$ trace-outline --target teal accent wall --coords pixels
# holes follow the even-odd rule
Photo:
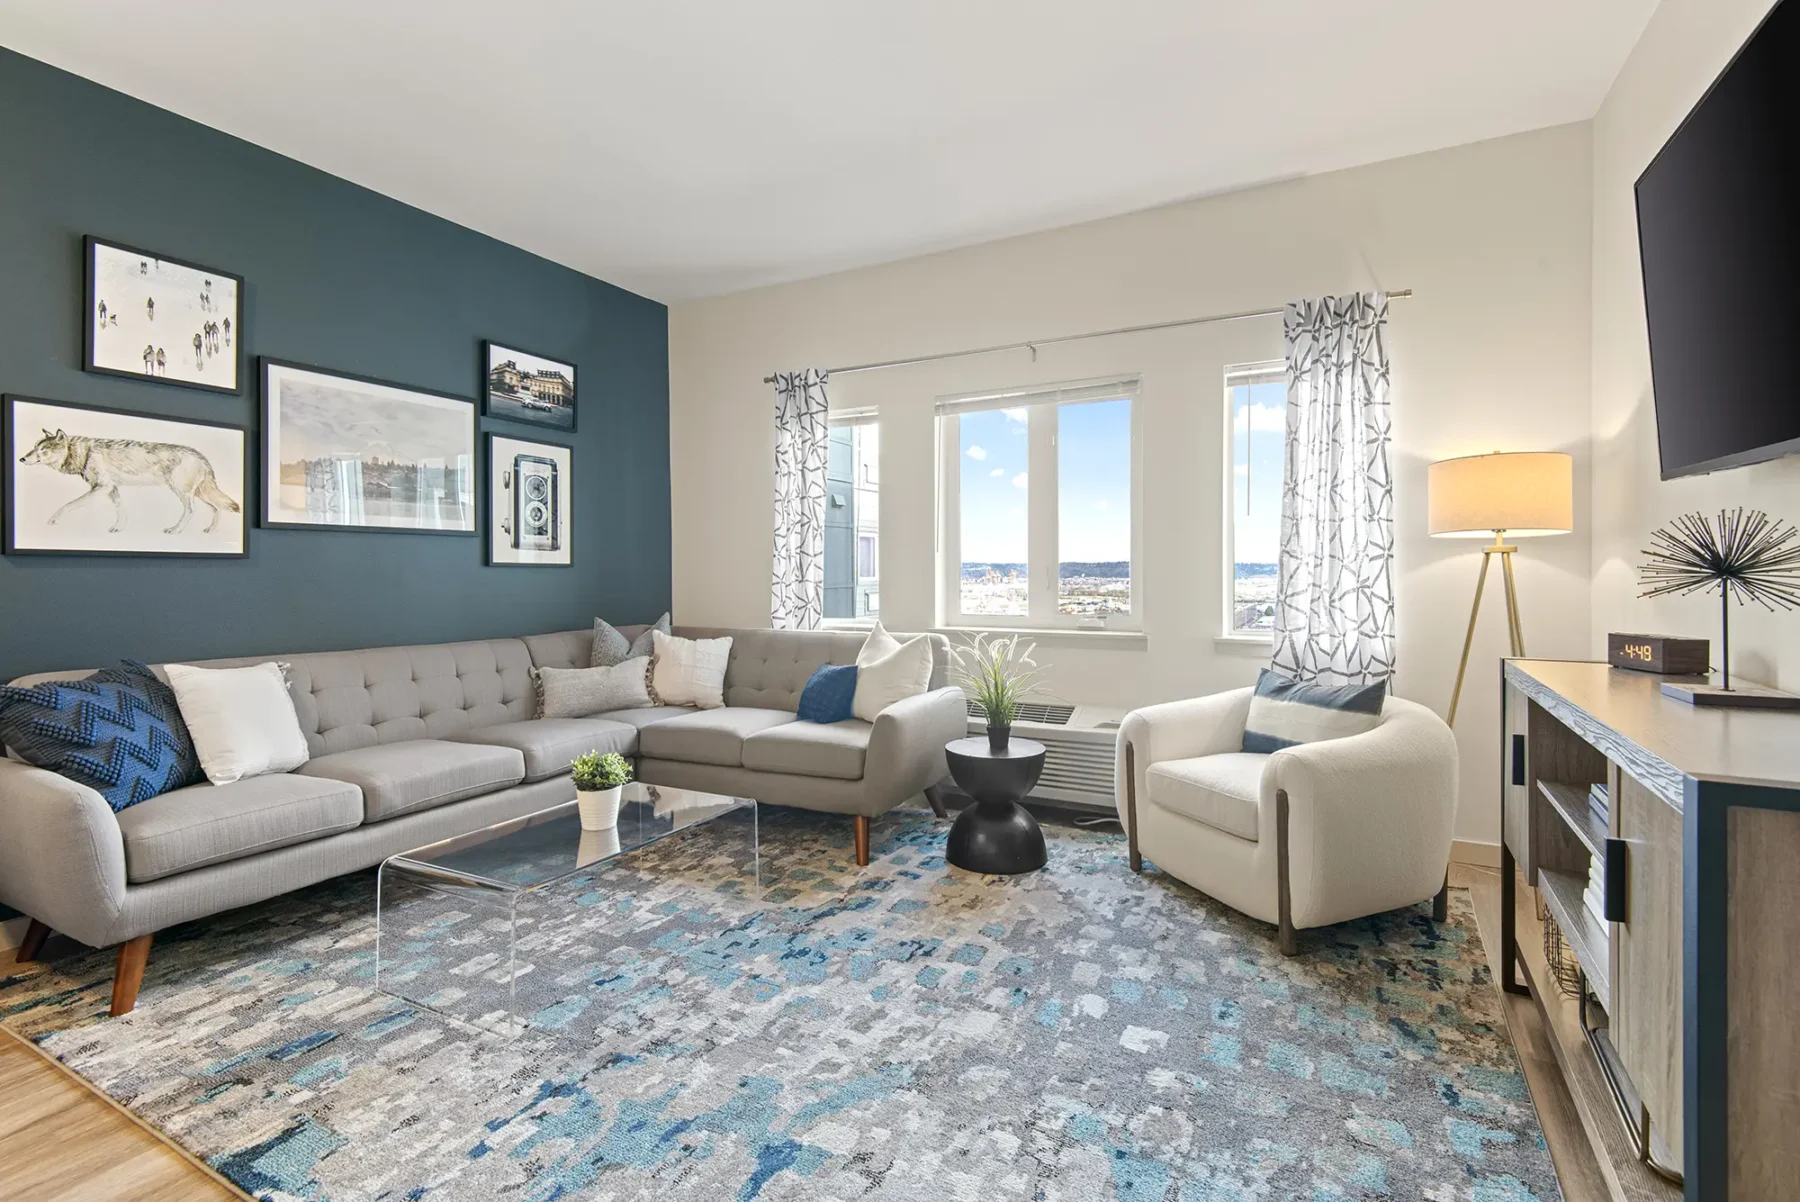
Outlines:
[[[201,418],[248,426],[256,457],[260,401],[255,356],[266,355],[478,398],[484,337],[578,364],[580,432],[568,436],[495,421],[482,428],[574,446],[573,568],[485,568],[481,539],[426,535],[250,529],[247,560],[118,559],[11,556],[0,558],[0,681],[26,672],[103,664],[125,657],[157,661],[509,636],[587,626],[597,614],[619,623],[651,621],[670,606],[667,311],[664,306],[274,153],[28,58],[0,49],[0,391],[180,418]],[[236,397],[81,372],[84,233],[244,275],[244,392]],[[470,144],[466,170],[482,171],[492,148]],[[256,515],[254,479],[246,509]]]

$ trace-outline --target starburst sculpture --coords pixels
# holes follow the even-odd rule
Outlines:
[[[1717,590],[1721,598],[1722,626],[1721,666],[1724,690],[1729,691],[1729,603],[1735,594],[1740,605],[1752,600],[1772,612],[1800,607],[1800,530],[1763,512],[1741,508],[1720,511],[1715,521],[1698,513],[1684,514],[1650,535],[1651,547],[1642,552],[1649,560],[1640,567],[1641,598]]]

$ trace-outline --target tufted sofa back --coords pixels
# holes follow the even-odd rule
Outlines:
[[[442,737],[469,729],[535,718],[534,667],[587,667],[591,660],[592,630],[588,629],[506,639],[335,652],[262,655],[190,662],[205,668],[227,668],[277,661],[289,665],[289,689],[311,755],[317,756],[385,743]],[[866,635],[850,631],[788,631],[675,627],[676,635],[691,638],[733,637],[725,684],[726,705],[795,711],[804,684],[820,665],[854,663]],[[933,633],[932,689],[945,686],[948,674],[948,640]],[[17,680],[19,684],[88,675],[85,671],[34,674]],[[647,627],[619,627],[631,639]]]
[[[532,664],[525,643],[512,639],[290,655],[267,655],[194,662],[205,668],[239,667],[277,660],[289,666],[289,690],[312,756],[401,741],[443,737],[463,730],[535,718],[535,695],[530,675]]]
[[[818,666],[853,664],[867,636],[857,631],[788,631],[686,627],[676,627],[674,633],[683,638],[733,638],[725,682],[725,702],[729,705],[795,711],[803,687]],[[530,652],[533,664],[540,667],[586,667],[591,659],[592,631],[585,630],[526,637],[523,641]],[[933,662],[931,689],[943,687],[948,681],[949,642],[943,636],[932,634]],[[619,627],[628,638],[636,638],[644,626]]]

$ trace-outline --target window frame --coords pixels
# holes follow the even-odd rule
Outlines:
[[[1266,360],[1257,362],[1227,365],[1222,375],[1221,412],[1223,435],[1223,549],[1221,579],[1221,639],[1246,643],[1269,644],[1273,643],[1273,632],[1235,627],[1236,534],[1235,507],[1235,413],[1232,393],[1235,387],[1272,383],[1286,383],[1287,366],[1284,360]]]
[[[1019,387],[1000,391],[937,397],[936,428],[939,456],[937,497],[939,562],[938,625],[942,628],[1070,632],[1143,631],[1146,597],[1143,585],[1143,450],[1144,393],[1141,376],[1129,376]],[[1131,586],[1129,611],[1111,613],[1098,625],[1092,617],[1059,613],[1060,499],[1057,432],[1060,406],[1118,400],[1130,401],[1130,544]],[[964,614],[961,610],[961,416],[965,413],[1024,407],[1027,412],[1027,538],[1027,614]]]
[[[827,429],[847,427],[875,426],[878,438],[881,424],[879,410],[873,407],[857,407],[827,410]],[[861,576],[860,531],[853,530],[851,539],[855,588],[859,591],[872,579],[879,591],[882,540],[878,528],[874,537],[876,574],[872,577]],[[878,611],[862,617],[820,617],[821,628],[845,630],[871,630],[880,617]],[[859,478],[852,483],[852,489],[865,489],[881,493],[879,459],[885,451],[885,445],[877,452],[877,470],[865,481]]]

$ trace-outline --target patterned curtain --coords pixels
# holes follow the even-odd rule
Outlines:
[[[1284,318],[1289,395],[1286,416],[1286,453],[1272,668],[1296,681],[1360,685],[1391,677],[1394,671],[1393,509],[1390,467],[1389,359],[1385,341],[1388,301],[1384,292],[1289,303]]]
[[[815,368],[797,372],[776,374],[776,429],[773,562],[771,598],[773,628],[808,630],[819,627],[823,614],[824,582],[823,572],[825,493],[828,444],[826,373]]]

